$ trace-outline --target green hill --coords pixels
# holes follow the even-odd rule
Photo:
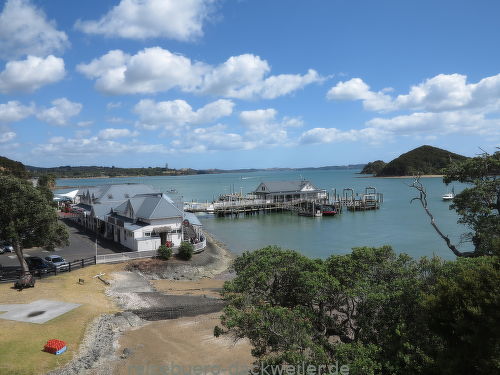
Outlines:
[[[384,168],[386,164],[385,162],[381,160],[376,160],[378,161],[370,162],[364,166],[363,170],[359,173],[362,174],[377,174]]]
[[[20,178],[28,178],[28,173],[23,163],[6,158],[7,157],[0,156],[0,175],[13,175]]]
[[[467,157],[438,148],[426,145],[424,145],[410,151],[401,155],[397,158],[386,164],[376,176],[407,176],[419,174],[442,174],[442,170],[447,167],[453,162],[458,162],[467,159]]]

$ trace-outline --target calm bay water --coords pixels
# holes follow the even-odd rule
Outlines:
[[[416,195],[416,191],[408,187],[412,179],[402,179],[362,178],[354,171],[313,171],[256,172],[241,174],[230,174],[154,177],[95,179],[57,179],[57,186],[83,186],[103,184],[132,182],[148,184],[170,195],[174,200],[191,201],[211,201],[219,195],[233,191],[247,193],[253,191],[261,181],[272,180],[294,180],[302,178],[309,179],[316,187],[330,190],[336,188],[337,194],[341,194],[343,188],[353,188],[356,192],[362,194],[367,186],[375,187],[377,191],[384,194],[384,202],[379,210],[360,212],[349,212],[345,209],[342,214],[332,217],[311,218],[285,213],[264,214],[234,218],[220,218],[207,214],[198,216],[206,229],[226,244],[235,254],[269,245],[276,245],[297,250],[308,256],[324,258],[334,253],[339,254],[349,252],[352,247],[390,245],[398,252],[405,252],[415,257],[437,255],[447,259],[453,259],[453,255],[429,224],[429,219],[417,200],[410,205],[410,199]],[[441,196],[451,188],[443,184],[441,178],[426,178],[421,179],[427,190],[429,207],[442,230],[457,244],[465,228],[457,224],[457,216],[454,211],[449,210],[449,203],[441,200]],[[453,188],[457,194],[464,186],[456,183]],[[468,245],[461,245],[461,250],[468,249]],[[167,193],[174,188],[178,194]]]

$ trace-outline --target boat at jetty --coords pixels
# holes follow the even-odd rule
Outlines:
[[[338,213],[336,209],[333,205],[321,205],[321,210],[322,216],[333,216],[337,214]]]

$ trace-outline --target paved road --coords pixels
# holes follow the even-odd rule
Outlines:
[[[39,248],[25,249],[24,252],[25,255],[44,257],[51,254],[60,255],[68,261],[72,261],[78,259],[93,257],[96,253],[95,236],[92,232],[85,232],[84,228],[75,224],[69,219],[60,220],[67,226],[70,237],[70,243],[68,247],[58,248],[54,251],[49,251]],[[111,254],[125,250],[114,242],[98,238],[97,254]],[[5,267],[18,266],[19,264],[15,253],[5,253],[0,255],[0,265]]]

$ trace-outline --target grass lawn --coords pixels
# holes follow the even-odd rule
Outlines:
[[[0,375],[15,374],[23,375],[36,374],[44,374],[48,371],[68,362],[78,350],[79,344],[83,338],[87,324],[96,317],[104,313],[112,313],[119,310],[104,294],[106,286],[93,275],[103,272],[107,274],[103,277],[109,279],[111,272],[121,270],[124,264],[104,265],[88,266],[87,268],[36,281],[35,287],[19,291],[12,289],[13,283],[0,284],[0,304],[13,304],[28,303],[41,299],[77,303],[83,305],[75,309],[43,324],[27,323],[0,319]],[[67,341],[68,349],[66,353],[57,356],[42,351],[47,340],[52,338]],[[80,278],[85,280],[84,285],[77,284]]]

